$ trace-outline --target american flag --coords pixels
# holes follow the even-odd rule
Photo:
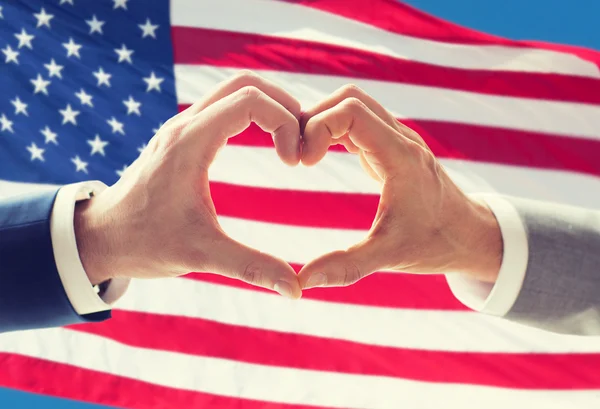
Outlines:
[[[8,195],[33,188],[97,179],[112,185],[161,124],[241,69],[251,69],[283,86],[308,107],[346,83],[357,84],[421,134],[458,184],[467,192],[495,192],[600,209],[600,52],[575,47],[508,40],[462,28],[393,0],[173,0],[169,1],[13,0],[0,3],[0,195]],[[220,276],[197,272],[178,279],[134,281],[108,322],[0,335],[0,386],[130,409],[194,408],[487,408],[600,408],[600,344],[597,339],[550,334],[470,311],[453,297],[443,276],[419,276],[379,272],[348,288],[312,289],[298,302]],[[212,195],[224,229],[235,239],[286,259],[296,268],[322,253],[350,246],[364,237],[378,204],[379,186],[363,173],[356,157],[335,146],[318,166],[289,168],[278,161],[270,137],[253,126],[227,144],[210,170]]]

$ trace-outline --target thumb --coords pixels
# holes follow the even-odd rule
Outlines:
[[[210,254],[210,271],[221,275],[240,280],[253,285],[273,290],[286,297],[296,299],[301,298],[301,290],[296,273],[290,265],[285,261],[242,244],[224,234],[214,241]]]
[[[306,264],[300,271],[298,275],[299,282],[302,289],[306,289],[316,287],[329,287],[348,286],[354,283],[376,271],[382,267],[376,261],[381,258],[376,256],[377,246],[369,238],[361,243],[354,246],[347,250],[335,251],[324,255]]]

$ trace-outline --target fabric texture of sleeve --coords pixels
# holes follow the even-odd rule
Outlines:
[[[79,256],[74,227],[74,214],[76,202],[88,199],[106,189],[106,185],[98,181],[90,181],[65,186],[60,189],[56,198],[51,217],[51,232],[54,255],[58,272],[66,293],[75,311],[80,315],[85,315],[110,310],[111,304],[118,300],[125,292],[130,281],[129,279],[112,279],[101,296],[99,296],[96,289],[89,280]]]
[[[513,306],[520,292],[526,274],[528,259],[528,245],[526,231],[520,216],[515,207],[508,199],[498,195],[484,194],[475,196],[485,201],[494,214],[500,227],[503,243],[503,253],[501,265],[496,284],[481,282],[458,272],[446,275],[447,281],[455,297],[465,305],[474,310],[492,315],[503,316],[507,314]]]
[[[53,249],[50,228],[50,219],[58,189],[48,189],[21,195],[0,199],[0,332],[37,328],[54,327],[84,322],[100,321],[110,318],[110,310],[84,315],[77,314],[68,298],[57,270]]]

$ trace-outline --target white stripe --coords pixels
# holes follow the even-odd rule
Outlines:
[[[592,337],[581,337],[561,335],[526,327],[498,318],[467,311],[417,310],[363,306],[303,299],[297,301],[286,299],[278,295],[187,279],[172,279],[140,280],[133,282],[126,294],[116,307],[123,310],[200,318],[227,324],[351,341],[374,345],[425,350],[485,352],[543,353],[600,352],[600,344]],[[398,289],[399,298],[402,291]]]
[[[210,169],[210,180],[237,185],[303,191],[323,191],[347,193],[379,194],[381,187],[362,170],[355,155],[339,152],[329,152],[320,163],[312,167],[297,166],[292,168],[283,164],[271,148],[263,148],[229,145],[223,149]],[[441,158],[441,162],[455,182],[467,193],[497,193],[594,209],[600,209],[600,178],[575,172],[547,170]],[[0,180],[0,197],[53,186],[9,182]]]
[[[379,194],[381,187],[362,170],[355,155],[339,152],[329,152],[320,163],[312,167],[297,166],[291,167],[284,165],[277,157],[273,149],[242,146],[228,145],[221,152],[209,170],[210,180],[237,185],[303,191],[323,191],[347,193]],[[496,193],[595,209],[600,209],[600,178],[575,172],[547,170],[441,158],[441,162],[455,182],[467,193]],[[0,180],[0,197],[29,191],[40,187],[47,188],[52,186],[8,182]]]
[[[527,391],[457,384],[431,383],[386,377],[348,374],[259,365],[208,357],[192,356],[179,353],[132,347],[101,337],[64,329],[8,333],[0,336],[0,350],[70,365],[168,387],[225,396],[291,404],[314,405],[341,408],[367,408],[396,409],[400,407],[428,407],[469,408],[476,407],[494,409],[543,407],[547,409],[563,409],[567,407],[582,409],[597,408],[600,401],[597,391]]]
[[[389,32],[376,27],[310,8],[279,1],[241,0],[220,0],[216,2],[189,0],[172,0],[171,21],[174,26],[196,27],[319,42],[379,53],[388,56],[455,68],[569,74],[598,78],[600,73],[595,65],[576,56],[548,50],[492,45],[462,45],[417,38]]]
[[[209,173],[211,180],[246,186],[311,191],[320,191],[379,194],[380,186],[363,171],[356,156],[341,152],[329,152],[320,163],[313,167],[298,166],[293,168],[285,165],[279,160],[273,149],[242,146],[228,145],[221,152],[211,167]],[[573,172],[557,171],[448,159],[442,159],[441,162],[455,182],[467,193],[495,192],[515,196],[561,203],[592,208],[600,208],[600,178]]]
[[[321,164],[311,168],[299,167],[292,168],[280,163],[273,149],[235,146],[229,145],[223,150],[209,172],[212,180],[235,184],[301,190],[348,191],[366,193],[378,193],[380,187],[362,171],[355,157],[348,154],[332,152],[327,155]],[[470,163],[451,162],[453,178],[468,193],[496,191],[507,194],[600,209],[600,178],[590,177],[582,175]],[[367,232],[358,230],[311,228],[267,223],[228,217],[219,217],[220,222],[224,229],[234,238],[253,247],[278,256],[290,262],[303,264],[326,252],[347,248],[364,238]],[[28,184],[14,184],[0,181],[0,191],[25,190]],[[239,165],[243,163],[247,163],[241,172]]]
[[[514,129],[563,135],[569,137],[575,136],[592,139],[600,139],[600,106],[585,104],[489,95],[441,88],[355,78],[262,70],[255,70],[259,75],[282,86],[299,100],[304,108],[312,106],[345,84],[353,83],[359,86],[389,110],[395,117],[422,120],[435,120]],[[235,75],[240,70],[233,68],[225,68],[206,65],[175,65],[175,72],[177,96],[179,104],[192,104],[210,92],[216,84]]]

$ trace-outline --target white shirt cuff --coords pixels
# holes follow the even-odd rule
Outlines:
[[[112,304],[124,294],[129,284],[130,279],[115,279],[111,280],[101,299],[92,285],[85,271],[79,256],[74,227],[74,217],[75,203],[82,200],[86,200],[106,189],[106,185],[98,181],[90,181],[64,186],[59,190],[53,207],[50,221],[52,245],[57,269],[65,291],[75,311],[80,315],[109,310]]]
[[[454,273],[446,275],[449,286],[455,297],[466,306],[474,310],[492,315],[503,316],[509,312],[519,295],[526,272],[528,260],[528,242],[525,227],[515,207],[506,199],[501,196],[492,194],[481,194],[475,196],[484,200],[495,215],[501,230],[503,242],[503,257],[496,284],[485,283],[459,273]]]

